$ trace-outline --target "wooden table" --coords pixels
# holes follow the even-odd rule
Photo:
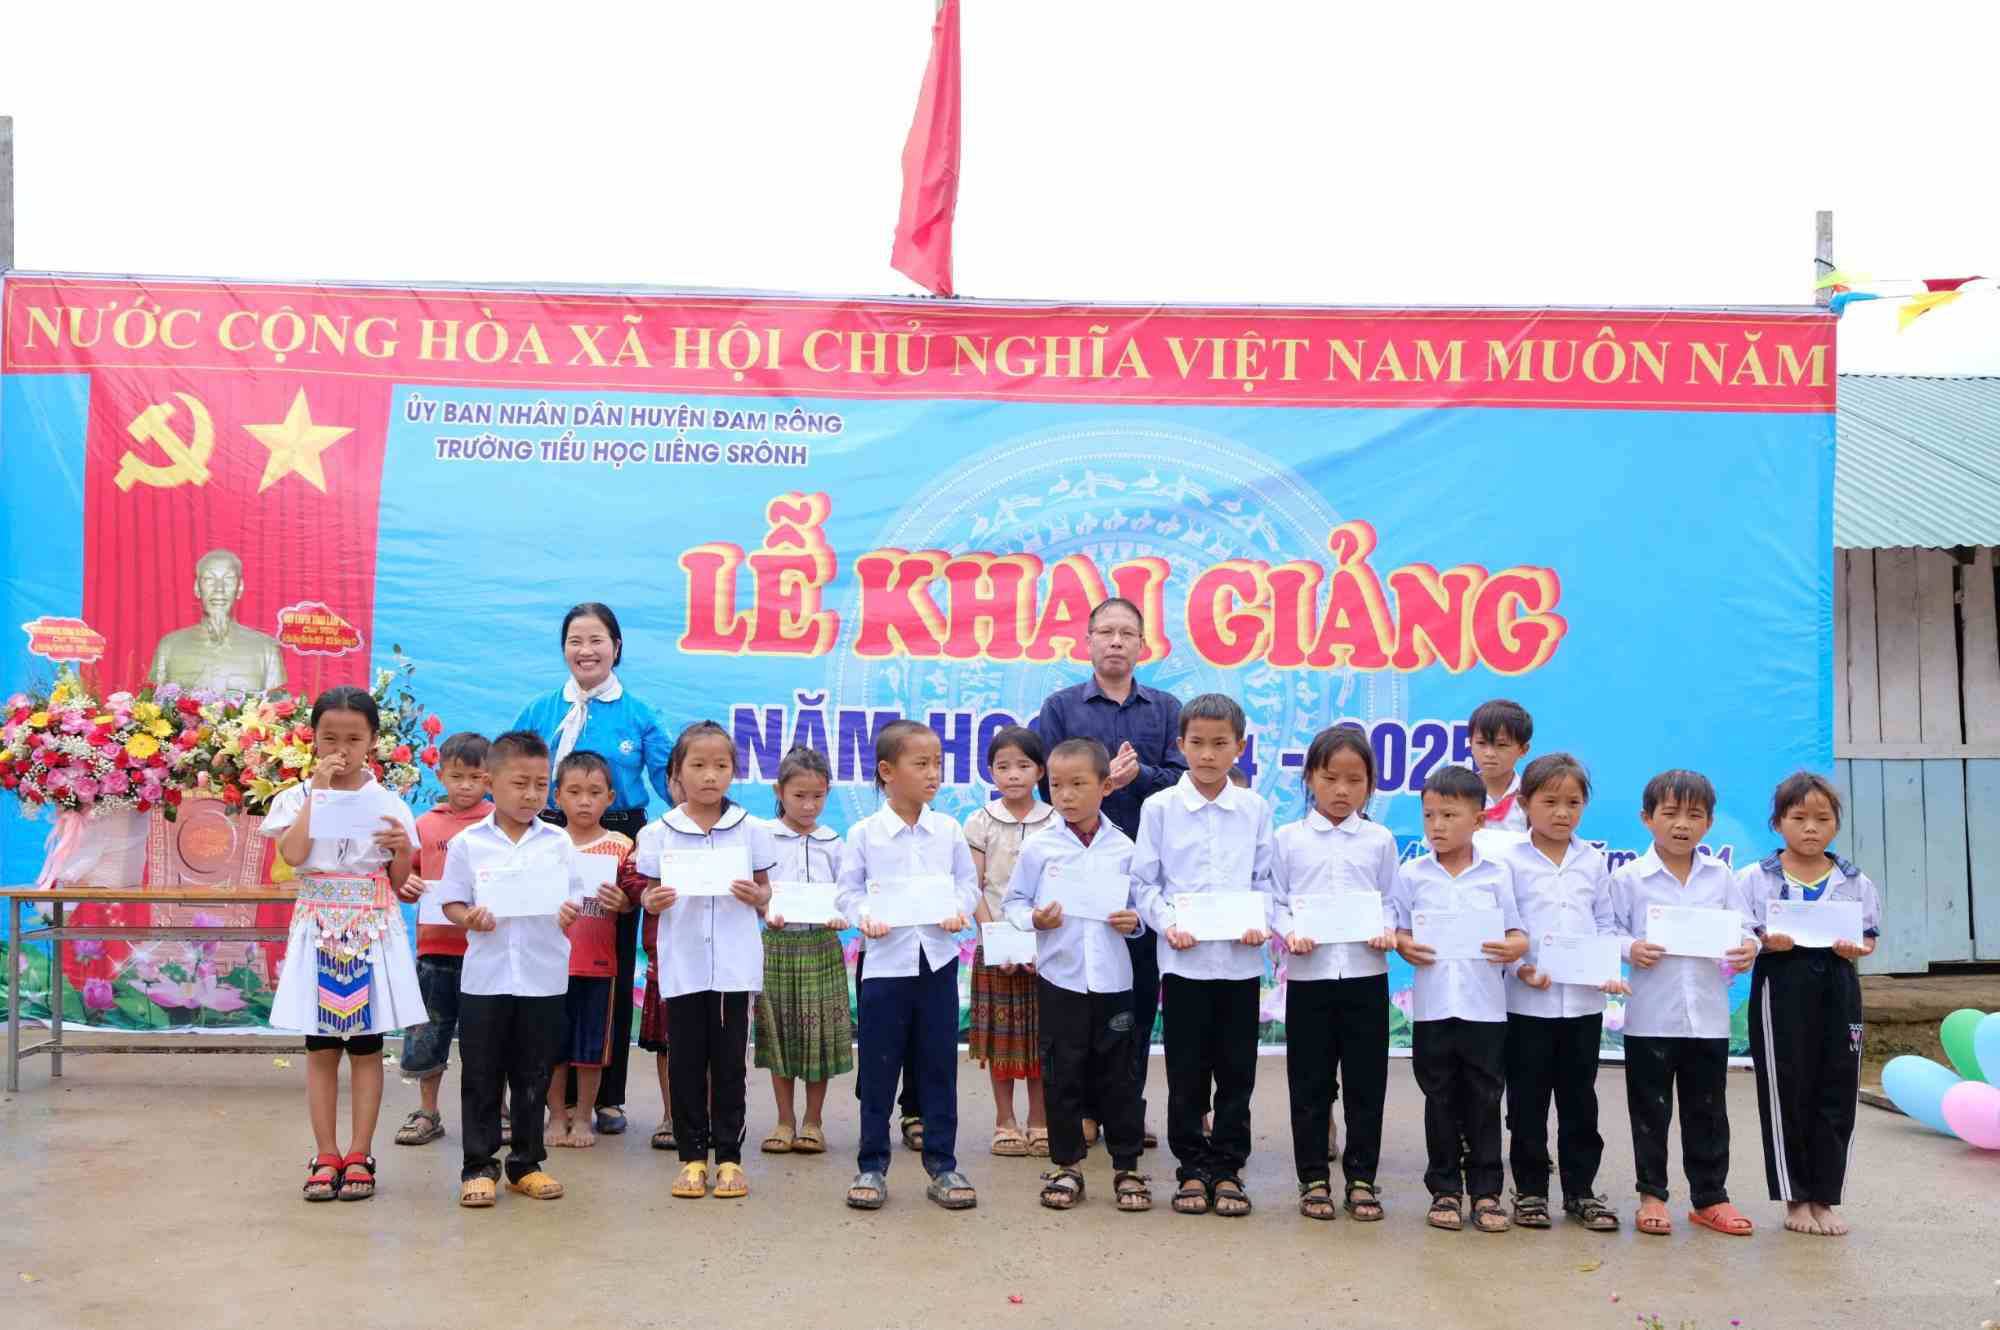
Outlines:
[[[227,905],[291,904],[296,897],[296,887],[268,885],[214,885],[151,889],[143,887],[87,887],[40,890],[30,887],[0,887],[0,898],[6,901],[9,952],[6,1090],[18,1092],[20,1061],[39,1053],[49,1054],[53,1079],[61,1076],[64,1050],[61,991],[63,943],[74,940],[161,941],[286,941],[290,929],[253,925],[203,927],[180,925],[130,926],[65,924],[65,909],[70,904]],[[50,975],[51,1038],[23,1048],[21,1044],[20,955],[23,944],[40,941],[52,944]],[[71,1053],[164,1053],[190,1050],[188,1041],[149,1035],[141,1042],[71,1045]],[[20,906],[25,903],[53,906],[50,926],[22,930]],[[201,1052],[271,1053],[272,1044],[258,1040],[254,1046],[230,1047],[231,1040],[205,1039]],[[276,1051],[303,1051],[303,1041]]]

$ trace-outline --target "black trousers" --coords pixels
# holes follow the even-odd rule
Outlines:
[[[901,1069],[897,1104],[900,1116],[905,1119],[921,1119],[920,1102],[920,1082],[916,1052],[913,1046],[908,1053]],[[855,984],[857,995],[860,990],[860,984],[865,975],[866,951],[865,946],[856,958]],[[861,1098],[862,1090],[859,1076],[854,1087],[857,1099]]]
[[[1729,1129],[1726,1107],[1728,1039],[1626,1036],[1624,1040],[1627,1097],[1632,1126],[1638,1193],[1645,1196],[1669,1200],[1667,1139],[1674,1112],[1672,1098],[1678,1086],[1683,1164],[1695,1210],[1728,1201]]]
[[[1136,1035],[1130,992],[1078,993],[1038,978],[1039,1048],[1048,1123],[1051,1163],[1071,1167],[1085,1159],[1088,1149],[1082,1130],[1082,1119],[1094,1109],[1115,1170],[1136,1170],[1143,1145],[1143,1115],[1132,1068],[1131,1045]]]
[[[741,1162],[746,1110],[745,1060],[749,1029],[750,993],[702,991],[666,999],[670,1037],[668,1053],[672,1115],[681,1162],[707,1161],[712,1147],[716,1163]]]
[[[500,1164],[496,1157],[501,1134],[501,1102],[503,1087],[510,1095],[510,1146],[504,1169],[513,1181],[533,1171],[545,1160],[544,1125],[551,1072],[567,1035],[566,994],[543,997],[461,994],[459,1024],[463,1153],[462,1180],[480,1176],[499,1178]]]
[[[1603,1153],[1595,1088],[1603,1021],[1602,1013],[1571,1017],[1537,1017],[1509,1013],[1507,1021],[1505,1074],[1509,1161],[1517,1194],[1548,1198],[1552,1166],[1548,1138],[1548,1117],[1552,1099],[1557,1117],[1556,1163],[1564,1199],[1574,1202],[1592,1196]]]
[[[1425,1097],[1424,1120],[1427,1157],[1425,1184],[1432,1196],[1499,1196],[1503,1183],[1500,1110],[1505,1060],[1506,1026],[1499,1022],[1478,1022],[1454,1018],[1413,1022],[1412,1071]]]
[[[631,1056],[634,1005],[633,991],[642,911],[635,910],[620,916],[616,922],[615,960],[616,964],[609,1062],[603,1070],[595,1103],[596,1108],[621,1108],[626,1103],[628,1070]],[[644,808],[606,811],[601,817],[601,825],[636,841],[647,820]],[[563,1092],[565,1105],[574,1106],[576,1098],[576,1075],[573,1067],[567,1071]],[[541,817],[559,826],[566,822],[558,810],[546,809]]]
[[[1169,1146],[1177,1161],[1176,1181],[1211,1181],[1240,1175],[1251,1149],[1250,1103],[1258,1066],[1259,980],[1194,979],[1168,974],[1164,979]],[[1213,1102],[1213,1131],[1204,1137],[1201,1121]]]
[[[1337,1069],[1344,1069],[1349,1090],[1344,1109],[1347,1132],[1341,1162],[1345,1180],[1373,1182],[1379,1162],[1388,1069],[1389,1001],[1387,975],[1289,982],[1286,999],[1287,1070],[1295,1164],[1300,1183],[1331,1180],[1327,1152],[1331,1110],[1336,1098]]]
[[[1749,1027],[1767,1180],[1772,1200],[1840,1205],[1855,1120],[1864,1025],[1861,990],[1856,966],[1825,948],[1760,954],[1753,970]]]

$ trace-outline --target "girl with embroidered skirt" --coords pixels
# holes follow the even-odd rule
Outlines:
[[[678,1151],[683,1167],[671,1190],[674,1197],[696,1199],[709,1195],[709,1156],[715,1155],[715,1197],[740,1198],[749,1192],[741,1163],[745,1116],[745,1060],[752,997],[760,990],[763,970],[761,920],[770,895],[768,872],[776,860],[763,826],[726,797],[735,776],[735,746],[728,733],[711,720],[688,726],[675,746],[671,775],[685,791],[685,801],[643,829],[632,860],[646,882],[641,904],[659,917],[659,980],[673,1033],[669,1054]]]
[[[840,935],[847,922],[837,917],[824,923],[788,921],[775,912],[768,914],[764,942],[764,981],[755,1012],[755,1066],[771,1071],[778,1123],[761,1144],[765,1153],[824,1153],[823,1106],[829,1080],[853,1069],[853,1041],[848,981]],[[818,821],[830,788],[831,772],[824,754],[804,746],[792,748],[781,763],[775,788],[780,817],[764,824],[779,863],[770,872],[773,882],[831,885],[837,880],[843,845],[838,835]],[[804,1124],[795,1120],[795,1084],[807,1082]]]
[[[415,901],[422,888],[409,885],[417,827],[405,803],[373,780],[368,764],[381,722],[373,697],[361,689],[343,686],[326,690],[312,708],[314,763],[310,780],[276,796],[261,828],[298,879],[299,893],[270,1020],[272,1027],[306,1035],[308,1106],[316,1147],[303,1193],[306,1201],[363,1200],[374,1195],[376,1162],[370,1151],[383,1091],[383,1034],[427,1020],[410,944],[396,901]],[[344,1051],[350,1063],[352,1123],[349,1150],[338,1151],[336,1132],[339,1066]],[[316,837],[312,825],[316,811],[324,824],[371,815],[376,829],[364,836]]]
[[[1000,1156],[1049,1155],[1049,1137],[1039,1057],[1039,1001],[1034,966],[1021,965],[988,966],[982,948],[975,949],[968,1036],[969,1056],[988,1069],[997,1110],[990,1152]],[[964,835],[983,889],[975,922],[1005,922],[1001,910],[1012,871],[1026,837],[1057,825],[1051,805],[1036,801],[1036,788],[1044,775],[1045,751],[1039,736],[1024,727],[1012,726],[996,732],[985,750],[990,777],[1001,797],[973,813],[965,822]],[[1014,1113],[1014,1082],[1025,1081],[1028,1116],[1027,1133],[1022,1132]]]

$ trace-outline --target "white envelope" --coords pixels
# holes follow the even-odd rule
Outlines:
[[[1729,909],[1656,905],[1647,906],[1645,940],[1662,946],[1669,955],[1719,959],[1743,942],[1743,918],[1737,911]]]
[[[840,915],[836,901],[836,885],[829,882],[775,882],[769,883],[773,892],[766,912],[780,918],[786,923],[824,924]]]
[[[711,896],[729,896],[732,882],[752,879],[747,848],[740,845],[705,848],[663,850],[659,856],[659,881],[676,892],[678,897]]]
[[[1579,935],[1545,934],[1533,962],[1537,969],[1555,982],[1598,987],[1622,977],[1621,947],[1618,937],[1607,935]]]
[[[1797,947],[1831,948],[1835,941],[1861,942],[1864,929],[1862,902],[1849,900],[1822,900],[1815,902],[1781,899],[1767,901],[1766,932],[1789,936]]]
[[[1034,934],[1017,929],[1010,923],[1001,921],[981,923],[981,940],[984,963],[989,966],[1005,964],[1033,964],[1037,959],[1037,944]]]
[[[1047,866],[1036,902],[1038,908],[1056,901],[1062,905],[1064,918],[1103,921],[1112,914],[1131,908],[1131,883],[1127,875],[1086,872],[1080,866],[1052,863]]]
[[[954,880],[950,875],[936,874],[868,881],[864,912],[877,922],[894,927],[929,925],[934,926],[961,912]]]
[[[497,918],[554,916],[569,897],[568,875],[529,874],[513,868],[477,868],[475,872],[474,905],[486,908]]]
[[[577,853],[575,857],[576,872],[585,884],[584,896],[594,898],[599,888],[616,885],[619,862],[614,856],[597,853]]]
[[[1485,943],[1503,941],[1505,936],[1504,911],[1498,907],[1479,907],[1463,910],[1419,910],[1412,914],[1414,942],[1433,948],[1438,961],[1487,959],[1481,948]]]
[[[394,815],[394,797],[373,783],[358,790],[348,791],[332,789],[312,790],[309,796],[311,803],[310,830],[313,840],[345,840],[368,841],[377,833],[385,829],[383,819]]]
[[[1243,934],[1251,930],[1264,931],[1268,928],[1264,893],[1252,891],[1216,891],[1212,892],[1182,893],[1174,895],[1175,927],[1190,934],[1198,941],[1240,941]]]
[[[1363,943],[1385,932],[1381,894],[1373,891],[1308,892],[1291,898],[1293,933],[1316,944]]]
[[[451,921],[443,914],[442,891],[442,882],[426,880],[424,893],[419,897],[417,919],[418,925],[449,925]]]

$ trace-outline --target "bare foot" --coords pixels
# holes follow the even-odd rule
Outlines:
[[[567,1139],[564,1143],[571,1148],[592,1148],[597,1142],[597,1137],[591,1126],[580,1125],[571,1131]]]
[[[1812,1216],[1817,1226],[1816,1231],[1825,1236],[1845,1236],[1850,1232],[1849,1228],[1836,1213],[1833,1207],[1813,1203],[1811,1207]]]
[[[569,1148],[575,1145],[575,1140],[566,1123],[559,1129],[553,1122],[545,1134],[545,1145],[550,1148]]]
[[[1816,1221],[1812,1206],[1808,1203],[1800,1202],[1787,1203],[1784,1225],[1786,1230],[1797,1233],[1818,1235],[1824,1232]]]

